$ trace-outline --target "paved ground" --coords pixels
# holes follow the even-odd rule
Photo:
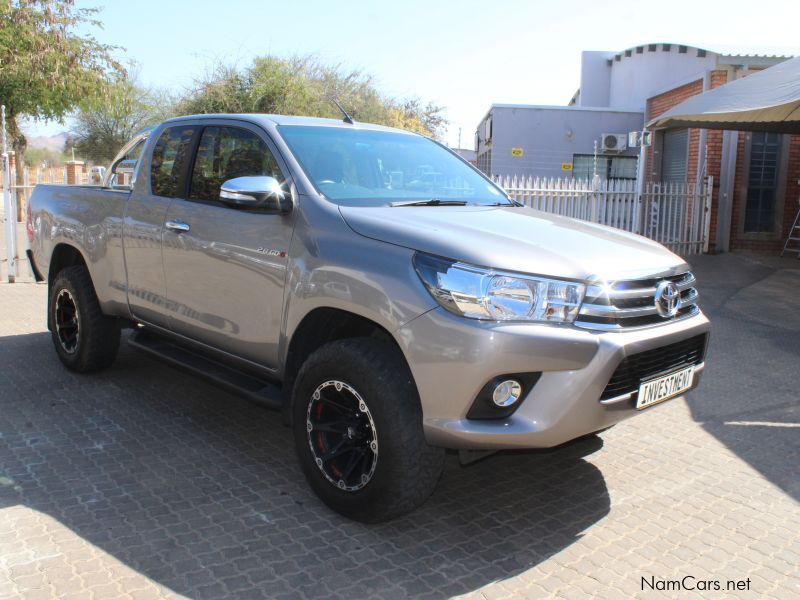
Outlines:
[[[34,278],[28,262],[24,255],[27,248],[27,236],[24,223],[17,223],[16,228],[17,234],[16,243],[17,245],[16,282],[33,282]],[[0,282],[6,283],[8,279],[7,248],[5,238],[5,225],[3,209],[2,190],[0,186]],[[19,260],[20,256],[24,260]]]
[[[199,598],[324,597],[364,598],[445,597],[464,594],[491,599],[517,597],[675,597],[679,592],[642,590],[642,577],[660,589],[671,579],[740,581],[747,591],[690,593],[684,597],[800,598],[800,401],[800,262],[741,255],[696,258],[705,308],[714,320],[714,335],[702,388],[688,398],[654,408],[602,435],[603,450],[581,459],[590,446],[547,454],[498,455],[463,469],[452,456],[435,495],[421,510],[387,525],[367,526],[349,522],[326,510],[305,485],[279,417],[124,348],[112,370],[89,378],[70,374],[59,365],[43,327],[44,287],[28,284],[0,285],[0,598],[153,598],[180,595]]]

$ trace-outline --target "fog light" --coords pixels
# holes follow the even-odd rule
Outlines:
[[[522,391],[522,386],[517,380],[505,380],[498,384],[495,388],[492,395],[492,399],[495,405],[499,407],[507,407],[513,405],[520,398]]]

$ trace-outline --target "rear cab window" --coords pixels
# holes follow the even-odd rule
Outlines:
[[[177,198],[183,194],[183,175],[191,148],[191,143],[197,129],[195,125],[171,127],[163,131],[155,145],[152,155],[150,181],[152,194],[157,196]]]

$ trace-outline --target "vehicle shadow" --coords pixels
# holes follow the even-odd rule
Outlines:
[[[0,374],[0,475],[15,485],[0,485],[0,509],[19,504],[51,516],[73,532],[130,567],[174,591],[193,598],[302,596],[307,597],[445,597],[474,590],[491,582],[515,576],[565,548],[609,512],[609,495],[601,472],[581,457],[603,445],[597,437],[554,452],[497,454],[464,468],[449,454],[445,472],[432,498],[421,509],[389,523],[370,526],[349,521],[328,510],[307,487],[294,455],[290,431],[281,424],[280,414],[264,410],[124,347],[114,368],[98,375],[80,376],[67,372],[56,359],[47,333],[0,337],[0,356],[9,368]]]
[[[800,261],[746,253],[730,253],[725,255],[693,257],[693,268],[698,278],[702,308],[712,321],[712,335],[701,387],[686,398],[693,417],[706,430],[770,481],[796,500],[800,501],[800,480],[797,469],[800,459],[800,395],[798,391],[800,346]]]

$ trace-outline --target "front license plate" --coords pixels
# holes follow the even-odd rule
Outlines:
[[[679,395],[692,387],[695,366],[692,366],[687,368],[656,379],[641,383],[638,393],[637,399],[636,408],[640,410],[655,404]]]

